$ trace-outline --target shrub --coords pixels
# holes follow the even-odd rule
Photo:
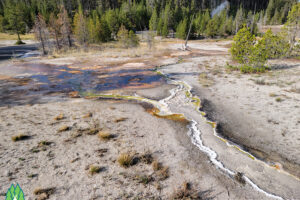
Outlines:
[[[239,63],[244,64],[249,64],[250,62],[250,57],[252,53],[254,45],[256,40],[254,35],[251,34],[250,29],[249,29],[244,26],[243,28],[239,30],[239,31],[235,36],[233,40],[234,41],[230,50],[231,53],[234,60],[237,60]]]
[[[255,73],[260,72],[260,73],[264,72],[268,69],[265,66],[266,61],[271,58],[276,58],[283,57],[287,56],[290,48],[289,42],[285,40],[285,33],[283,32],[277,35],[273,34],[271,30],[268,30],[264,35],[261,40],[257,42],[255,36],[251,34],[250,29],[243,27],[237,34],[234,38],[234,41],[230,50],[233,58],[243,65],[240,69],[242,73]]]

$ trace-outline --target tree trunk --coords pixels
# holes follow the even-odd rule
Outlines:
[[[192,21],[191,19],[189,30],[185,41],[184,49],[182,50],[187,50],[187,46],[189,37],[191,30],[194,18],[194,14],[192,17]]]
[[[70,34],[67,35],[68,43],[69,47],[72,47],[72,43]]]
[[[45,47],[44,40],[42,36],[42,31],[40,26],[39,29],[39,33],[42,46],[43,51],[43,55],[46,55]]]
[[[18,41],[21,41],[20,34],[21,33],[17,32],[18,37]]]
[[[57,49],[58,51],[60,48],[59,43],[58,36],[57,32],[55,32],[55,37]]]

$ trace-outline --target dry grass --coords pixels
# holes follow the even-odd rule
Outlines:
[[[132,154],[128,153],[124,153],[120,155],[118,159],[118,163],[123,167],[127,168],[133,165],[134,163],[134,156]]]
[[[160,163],[156,160],[155,159],[152,163],[152,167],[154,171],[157,171],[162,169],[162,164]]]
[[[247,184],[246,183],[245,179],[244,178],[244,174],[240,172],[237,172],[234,177],[235,180],[243,185]]]
[[[71,127],[70,127],[66,125],[63,126],[58,129],[58,132],[65,132],[71,130]]]
[[[49,199],[50,195],[51,195],[55,192],[55,188],[48,188],[44,189],[39,188],[35,189],[33,193],[39,197],[35,198],[38,200],[44,200]]]
[[[115,137],[114,136],[114,135],[108,132],[104,131],[99,131],[101,132],[97,132],[99,133],[97,134],[100,139],[105,140],[109,140]]]
[[[276,100],[276,102],[280,102],[285,101],[280,97],[278,97],[274,100]]]
[[[38,146],[41,147],[48,146],[52,144],[52,142],[46,141],[42,141],[38,143]]]
[[[209,199],[211,198],[207,197],[209,192],[200,192],[193,189],[190,183],[186,182],[184,182],[182,186],[175,191],[174,190],[173,194],[170,199],[177,200],[183,200],[181,199],[188,200],[196,200]]]
[[[153,163],[153,157],[151,153],[146,152],[145,154],[144,152],[144,154],[140,156],[140,160],[144,163],[149,165],[149,164]]]
[[[0,40],[18,40],[18,36],[16,34],[0,33]],[[35,39],[34,34],[25,34],[27,35],[22,35],[20,36],[22,40],[33,40]]]
[[[20,134],[12,137],[12,141],[16,142],[19,141],[26,140],[30,138],[30,136],[24,134]]]
[[[88,113],[87,114],[82,117],[84,118],[90,118],[94,115],[91,113],[92,112]]]
[[[214,83],[213,79],[208,76],[207,73],[201,73],[199,76],[198,80],[200,84],[204,87],[209,87],[213,85]]]
[[[269,96],[271,97],[275,97],[278,96],[274,93],[270,93]]]
[[[142,184],[146,185],[153,181],[154,180],[152,176],[150,175],[136,175],[135,178],[136,181],[137,179],[138,183],[142,183]]]
[[[89,169],[89,174],[93,175],[101,172],[101,167],[97,166],[91,165]]]
[[[64,114],[61,114],[57,116],[53,119],[56,121],[59,121],[65,119],[65,118]]]
[[[159,180],[161,180],[162,181],[167,179],[168,177],[169,179],[169,167],[163,167],[163,168],[157,171],[157,176],[158,174]]]
[[[116,123],[122,122],[127,120],[129,118],[121,117],[123,118],[119,118],[113,121]]]

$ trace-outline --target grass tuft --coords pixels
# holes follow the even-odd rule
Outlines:
[[[91,165],[89,169],[89,173],[92,175],[97,174],[101,172],[101,167],[97,166]]]
[[[115,135],[110,134],[109,132],[101,131],[99,132],[98,133],[98,137],[103,140],[109,140],[115,137],[113,136]]]
[[[156,160],[155,159],[152,163],[152,167],[154,171],[157,171],[162,169],[162,164],[160,163]]]
[[[55,191],[55,188],[46,188],[44,189],[39,188],[35,189],[33,193],[38,196],[37,199],[40,200],[45,200],[49,198],[51,194],[52,195]]]
[[[149,165],[149,164],[153,163],[153,157],[151,153],[144,153],[144,154],[140,156],[141,161],[144,163]]]
[[[278,97],[274,100],[276,100],[276,102],[280,102],[284,101],[282,98]]]
[[[153,181],[154,180],[152,176],[150,175],[138,175],[134,178],[139,182],[137,183],[141,183],[145,185],[146,185]]]
[[[203,87],[209,87],[213,85],[214,83],[213,79],[208,76],[207,73],[202,73],[199,75],[199,79],[198,79],[200,83]]]
[[[41,147],[48,146],[52,144],[52,142],[46,141],[42,141],[38,143],[38,146]]]
[[[127,168],[133,165],[134,165],[134,156],[128,153],[124,153],[120,155],[118,159],[118,162],[122,167]]]
[[[62,114],[59,115],[54,118],[55,121],[59,121],[65,119],[65,116]]]
[[[91,113],[92,112],[88,113],[87,114],[82,117],[84,118],[90,118],[94,115]]]
[[[61,127],[58,129],[58,132],[65,132],[71,130],[71,127],[65,125]]]
[[[30,136],[22,134],[18,134],[20,135],[14,136],[12,137],[12,141],[16,142],[19,141],[26,140],[30,138]]]
[[[128,118],[122,117],[123,118],[119,118],[113,121],[116,123],[118,123],[126,121]]]
[[[173,192],[171,199],[178,200],[183,200],[181,199],[187,200],[187,199],[191,200],[212,199],[208,197],[209,193],[209,191],[204,192],[200,192],[195,190],[192,188],[190,183],[186,182],[184,182],[182,186],[180,188]]]
[[[240,172],[237,172],[234,177],[235,180],[243,185],[247,184],[246,183],[245,179],[244,178],[244,174]]]
[[[159,178],[159,180],[161,180],[162,181],[167,179],[168,177],[169,179],[169,167],[163,167],[163,168],[158,171],[157,170],[157,174]]]

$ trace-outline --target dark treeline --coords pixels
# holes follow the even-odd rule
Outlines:
[[[257,32],[257,23],[266,25],[271,24],[283,24],[287,19],[288,12],[296,0],[255,0],[251,1],[241,0],[230,0],[225,9],[213,16],[211,11],[225,1],[220,0],[0,0],[0,32],[12,32],[19,35],[36,29],[36,25],[45,24],[43,28],[48,30],[43,34],[56,40],[58,49],[60,45],[58,41],[63,33],[67,33],[68,43],[71,44],[70,38],[70,34],[74,34],[79,43],[90,43],[105,42],[117,38],[121,25],[123,30],[136,31],[151,30],[162,36],[166,37],[173,31],[176,37],[184,39],[187,35],[189,29],[191,26],[191,36],[196,37],[208,37],[225,36],[236,34],[245,24],[253,33]]]

